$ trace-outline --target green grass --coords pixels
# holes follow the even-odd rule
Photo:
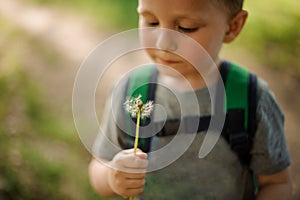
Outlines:
[[[42,151],[38,151],[36,143],[38,143],[42,140],[44,142],[54,143],[54,138],[50,140],[37,133],[41,133],[34,125],[36,120],[39,120],[39,114],[34,113],[42,108],[42,102],[39,95],[36,94],[28,101],[27,92],[32,89],[28,82],[28,76],[20,69],[8,74],[1,74],[0,78],[1,86],[1,92],[3,92],[0,103],[1,111],[0,116],[1,120],[0,125],[2,129],[0,132],[1,137],[0,144],[1,157],[0,168],[0,178],[2,182],[0,189],[0,196],[4,199],[66,199],[58,187],[65,169],[59,162],[48,160],[49,156],[45,156]]]
[[[0,18],[0,103],[0,199],[7,200],[28,200],[51,199],[61,200],[66,199],[72,199],[76,200],[85,199],[101,199],[95,193],[90,186],[87,174],[87,168],[90,156],[84,148],[79,139],[76,133],[72,120],[65,120],[63,115],[59,115],[61,107],[50,108],[47,101],[46,96],[47,91],[44,91],[40,83],[42,77],[38,78],[32,75],[32,70],[41,68],[50,69],[55,64],[55,70],[59,73],[60,66],[64,65],[66,61],[47,45],[35,38],[29,36],[12,26],[4,20]]]
[[[47,160],[47,157],[42,156],[40,152],[36,150],[33,141],[39,140],[40,136],[32,134],[36,131],[32,124],[35,119],[36,121],[37,116],[32,117],[30,113],[26,112],[28,108],[27,100],[24,94],[30,88],[28,84],[23,83],[24,79],[27,79],[24,73],[17,70],[9,74],[1,74],[0,79],[3,95],[0,102],[1,111],[0,116],[1,120],[0,125],[2,129],[0,132],[1,137],[0,144],[1,157],[0,168],[0,179],[2,180],[2,184],[0,188],[0,197],[4,199],[41,199],[58,197],[55,199],[64,199],[64,198],[58,189],[54,186],[58,184],[64,171],[62,167],[58,163]],[[40,107],[41,101],[35,105],[37,110]],[[39,97],[35,101],[39,101]]]

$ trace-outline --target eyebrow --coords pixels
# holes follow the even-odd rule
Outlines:
[[[155,15],[150,11],[146,10],[139,7],[137,9],[137,13],[143,15],[149,14],[150,15]]]
[[[142,12],[137,14],[144,16],[150,15],[148,16],[152,15],[150,16],[155,16],[153,13],[149,12]]]
[[[202,19],[204,19],[200,17],[196,18],[192,16],[186,15],[178,15],[177,18],[180,19],[186,19],[195,20],[197,21]],[[151,15],[155,16],[155,14],[150,11],[137,8],[137,10],[138,14],[143,15]]]

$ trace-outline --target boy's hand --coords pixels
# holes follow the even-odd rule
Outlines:
[[[124,150],[115,155],[115,156],[111,162],[112,167],[109,171],[108,178],[108,183],[111,188],[113,192],[125,198],[127,198],[131,196],[135,196],[140,195],[143,191],[143,187],[145,184],[146,169],[148,165],[147,154],[138,149],[135,156],[132,148],[128,150]]]

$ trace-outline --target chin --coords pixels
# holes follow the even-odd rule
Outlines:
[[[171,77],[176,78],[183,78],[189,76],[191,74],[196,72],[193,70],[182,70],[182,67],[181,69],[177,69],[174,67],[158,64],[158,70],[160,74]]]

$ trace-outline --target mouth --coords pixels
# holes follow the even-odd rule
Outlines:
[[[158,63],[166,65],[172,65],[181,63],[181,61],[169,59],[162,58],[158,57],[156,60]]]

